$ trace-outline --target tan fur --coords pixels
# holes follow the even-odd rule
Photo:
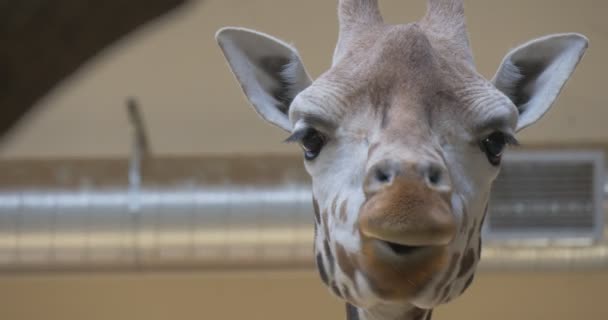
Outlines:
[[[363,235],[410,246],[447,245],[452,239],[456,232],[456,221],[449,204],[442,198],[440,194],[431,190],[418,179],[414,179],[407,177],[400,177],[393,182],[390,187],[378,194],[372,196],[361,209],[359,219],[359,227]]]

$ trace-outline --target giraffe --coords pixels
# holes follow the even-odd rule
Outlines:
[[[555,34],[532,40],[508,52],[493,79],[487,80],[476,71],[466,29],[463,0],[428,0],[426,16],[414,23],[391,25],[384,23],[377,0],[338,0],[339,35],[330,68],[313,82],[295,48],[276,38],[253,30],[231,27],[219,30],[216,38],[233,72],[254,109],[263,119],[288,132],[287,142],[299,143],[303,151],[304,165],[312,180],[315,231],[314,250],[320,278],[333,294],[346,303],[347,319],[356,320],[430,319],[434,308],[461,295],[472,283],[481,251],[481,227],[486,214],[491,186],[499,171],[502,156],[509,145],[517,145],[516,133],[534,123],[547,112],[586,51],[588,40],[582,35],[573,33]]]

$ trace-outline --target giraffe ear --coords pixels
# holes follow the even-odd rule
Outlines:
[[[552,35],[533,40],[513,50],[507,54],[493,80],[495,86],[514,102],[520,113],[517,127],[518,131],[532,124],[538,120],[548,111],[563,87],[574,71],[588,46],[587,38],[579,34],[570,33]]]
[[[216,38],[236,78],[239,82],[245,94],[259,115],[267,121],[287,131],[292,131],[292,126],[288,117],[289,107],[294,98],[312,82],[304,67],[302,62],[296,50],[287,44],[271,36],[247,29],[228,27],[218,31]]]

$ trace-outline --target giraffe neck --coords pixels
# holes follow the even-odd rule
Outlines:
[[[346,306],[347,320],[431,320],[433,309],[427,310],[418,308],[410,305],[405,307],[401,306],[396,307],[390,306],[381,306],[363,310],[353,306],[347,303]]]

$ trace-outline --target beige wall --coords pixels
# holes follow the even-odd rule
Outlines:
[[[21,319],[70,320],[192,320],[234,319],[261,320],[282,319],[289,320],[344,319],[344,305],[329,294],[313,272],[298,271],[294,272],[275,271],[252,273],[195,273],[64,275],[44,276],[0,277],[0,319],[15,320]],[[608,282],[608,274],[591,272],[583,275],[556,273],[541,275],[534,273],[510,274],[481,274],[466,294],[449,305],[436,310],[434,320],[608,320],[608,307],[606,303],[606,289]]]
[[[294,43],[299,48],[312,75],[317,76],[328,67],[336,35],[335,1],[323,0],[210,0],[195,3],[126,39],[92,61],[75,76],[41,102],[38,109],[6,140],[0,144],[0,157],[87,155],[125,155],[128,150],[128,131],[123,102],[126,96],[137,96],[142,103],[150,128],[153,145],[158,153],[260,152],[294,152],[296,147],[287,147],[279,142],[285,137],[283,133],[261,122],[247,104],[226,66],[213,38],[215,31],[225,25],[247,26],[271,33]],[[603,122],[608,116],[607,98],[603,94],[605,83],[601,76],[608,73],[608,65],[604,60],[608,55],[608,22],[605,18],[608,2],[603,0],[476,0],[467,1],[469,29],[481,74],[491,77],[507,50],[532,38],[550,33],[574,31],[586,34],[591,40],[591,49],[555,107],[539,125],[523,133],[523,142],[539,142],[608,141],[608,133]],[[424,0],[385,0],[380,3],[389,22],[413,21],[424,13]]]
[[[31,114],[0,147],[0,157],[43,157],[125,155],[129,147],[129,135],[123,103],[126,96],[137,96],[142,104],[151,132],[154,151],[165,154],[236,152],[295,152],[296,148],[282,145],[283,133],[261,122],[248,106],[229,72],[213,40],[215,30],[224,25],[239,25],[257,28],[296,43],[313,75],[318,75],[328,66],[336,34],[335,1],[321,0],[209,0],[186,8],[126,39],[92,61],[75,76],[41,102],[37,111]],[[0,276],[0,319],[282,319],[342,319],[343,307],[326,292],[313,272],[277,272],[264,273],[110,274]],[[578,31],[591,38],[590,51],[554,109],[540,124],[524,133],[523,142],[607,142],[608,138],[604,123],[608,115],[607,98],[603,95],[605,83],[600,77],[608,72],[608,39],[607,0],[544,0],[524,1],[471,0],[467,2],[470,31],[480,71],[490,77],[508,49],[531,38],[553,32]],[[608,307],[605,302],[608,285],[608,272],[581,273],[481,274],[467,295],[453,304],[438,311],[438,319],[608,319]],[[383,0],[382,5],[389,22],[412,20],[423,13],[423,1]]]

